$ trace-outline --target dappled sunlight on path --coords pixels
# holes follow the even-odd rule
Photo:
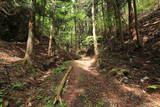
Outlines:
[[[133,107],[131,106],[138,107],[142,107],[146,106],[153,107],[159,107],[159,101],[157,100],[153,102],[152,99],[155,97],[149,96],[149,95],[145,93],[140,89],[136,87],[127,86],[123,84],[116,82],[115,79],[107,75],[103,75],[96,71],[96,69],[93,64],[94,64],[94,58],[87,57],[81,58],[83,59],[73,61],[71,65],[73,66],[73,71],[72,69],[71,74],[64,93],[63,96],[64,101],[67,103],[67,107],[83,107],[84,105],[94,107],[98,104],[99,101],[103,102],[103,106],[99,106],[102,107]]]

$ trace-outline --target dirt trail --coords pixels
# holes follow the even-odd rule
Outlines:
[[[139,88],[135,86],[128,86],[124,84],[116,82],[113,78],[107,75],[103,75],[96,71],[95,67],[93,66],[94,58],[85,57],[80,60],[76,60],[70,65],[74,66],[72,71],[64,93],[63,96],[64,101],[67,103],[67,107],[160,107],[160,98],[157,96],[153,94],[151,95],[146,93],[142,90]]]

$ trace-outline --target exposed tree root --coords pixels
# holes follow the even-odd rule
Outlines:
[[[71,65],[68,70],[64,76],[60,84],[57,89],[56,96],[54,100],[54,104],[53,102],[54,106],[58,101],[61,105],[62,104],[62,100],[61,95],[63,88],[67,80],[67,78],[69,75],[69,74],[71,71],[73,67]]]

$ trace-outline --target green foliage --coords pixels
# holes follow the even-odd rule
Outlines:
[[[66,60],[68,61],[64,61],[65,66],[66,65],[71,63],[71,60]]]
[[[4,99],[6,95],[6,93],[4,89],[0,89],[0,107],[2,107],[2,105],[7,105],[4,107],[8,107],[8,101],[7,101]]]
[[[51,104],[53,102],[51,97],[50,96],[46,96],[48,97],[45,97],[45,102],[47,102],[47,104]]]
[[[13,82],[15,83],[11,83],[11,87],[14,89],[18,89],[23,90],[26,84],[25,82]]]
[[[37,99],[35,100],[39,100],[43,99],[43,96],[39,95],[35,97]]]
[[[68,106],[64,103],[59,105],[61,106],[59,107],[66,107]]]
[[[44,105],[44,107],[53,107],[55,106],[51,103],[47,103],[49,104]]]
[[[85,39],[82,41],[84,45],[93,45],[94,41],[93,43],[93,36],[91,35],[87,35]],[[101,35],[97,35],[97,40],[103,39],[102,38],[102,36]]]
[[[151,85],[146,88],[150,89],[159,89],[160,87],[160,85]]]
[[[92,36],[87,36],[83,42],[83,44],[89,45],[93,45],[93,36],[91,35]]]
[[[55,74],[56,73],[59,73],[64,71],[68,69],[68,67],[64,65],[62,65],[58,67],[53,70]]]
[[[0,107],[2,107],[2,103],[4,102],[4,99],[2,98],[0,98]]]
[[[87,16],[83,13],[76,13],[78,14],[74,17],[76,17],[80,20],[85,20],[83,19]]]
[[[0,97],[4,97],[6,94],[4,89],[0,89]]]
[[[154,7],[157,2],[157,0],[139,0],[141,1],[137,2],[137,10],[139,14],[143,12],[149,11],[150,9]]]
[[[105,103],[104,101],[98,100],[96,103],[96,107],[103,107]]]
[[[1,97],[0,99],[0,103],[2,103],[4,101]]]
[[[0,98],[0,107],[8,107],[9,103],[8,101],[3,99],[4,98]]]

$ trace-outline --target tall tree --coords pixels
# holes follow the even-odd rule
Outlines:
[[[123,45],[123,44],[124,39],[123,41],[124,36],[123,38],[122,25],[122,19],[121,21],[122,18],[121,13],[120,4],[119,0],[113,0],[113,5],[115,12],[116,28],[117,36],[117,40],[121,42],[121,45]]]
[[[96,57],[98,54],[98,46],[96,32],[96,26],[95,13],[95,0],[93,0],[92,5],[91,11],[92,15],[92,28],[93,26],[92,30],[93,36],[94,46],[94,50]]]
[[[50,31],[51,29],[50,34],[48,48],[48,56],[51,56],[52,54],[52,43],[53,37],[55,33],[54,23],[53,23],[55,11],[54,13],[55,9],[56,3],[56,0],[52,0],[52,14],[51,12],[52,16],[51,14],[52,18],[52,22],[51,27]]]
[[[35,15],[34,8],[36,1],[37,0],[33,0],[29,1],[31,2],[31,8],[29,10],[29,24],[28,35],[27,46],[24,59],[24,62],[28,64],[32,64],[32,61],[31,56],[33,52],[33,40],[35,32]]]
[[[137,39],[137,44],[140,48],[142,46],[140,40],[138,28],[138,22],[137,15],[137,11],[136,0],[133,0],[134,13],[135,19],[135,27]]]
[[[136,41],[136,45],[138,45],[138,47],[141,47],[140,39],[138,33],[138,26],[137,28],[138,24],[137,17],[137,12],[136,1],[134,0],[128,0],[128,4],[129,18],[129,30],[130,34],[132,37],[133,41]]]
[[[133,40],[137,40],[137,35],[135,25],[135,15],[133,7],[133,1],[132,0],[128,0],[128,6],[129,18],[128,16],[129,20],[129,29],[130,35],[131,35]]]

